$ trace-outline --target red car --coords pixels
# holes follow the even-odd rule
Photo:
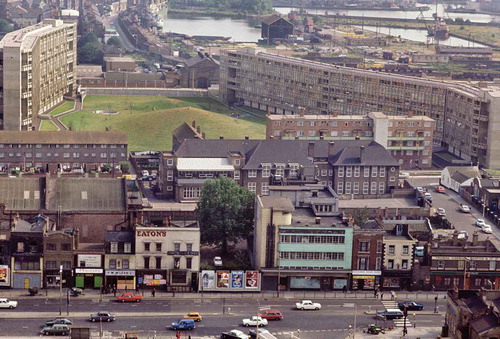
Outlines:
[[[139,302],[142,300],[142,296],[140,294],[130,293],[123,293],[122,295],[118,296],[117,300],[123,302]]]
[[[264,319],[271,320],[282,320],[283,318],[283,317],[282,313],[278,310],[267,310],[262,313],[257,314]]]
[[[442,186],[437,186],[436,188],[436,192],[441,193],[445,193],[445,188]]]

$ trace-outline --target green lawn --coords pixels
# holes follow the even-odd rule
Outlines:
[[[72,101],[66,101],[61,104],[61,105],[57,107],[49,113],[49,115],[54,116],[56,115],[67,111],[73,109],[74,105],[74,102]]]
[[[170,150],[172,141],[172,131],[184,122],[191,123],[194,119],[197,125],[200,125],[207,138],[217,138],[221,135],[228,139],[233,138],[243,138],[247,136],[253,139],[263,139],[265,135],[265,120],[254,117],[236,118],[227,115],[232,112],[218,102],[208,98],[169,98],[158,96],[86,96],[84,103],[84,111],[75,113],[62,117],[61,121],[73,130],[105,130],[107,126],[112,131],[128,131],[129,149],[133,151],[146,150]],[[92,113],[93,110],[116,110],[119,114],[107,116]]]
[[[41,123],[40,130],[43,131],[58,131],[58,129],[57,127],[52,121],[48,120],[42,120]]]

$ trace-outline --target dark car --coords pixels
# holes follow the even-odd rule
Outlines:
[[[410,311],[413,310],[421,310],[424,308],[423,304],[418,303],[413,301],[404,301],[406,302],[398,303],[398,305],[399,309],[403,310],[406,306],[406,309]]]
[[[55,324],[50,326],[46,326],[42,329],[41,333],[45,335],[64,335],[62,336],[68,335],[71,331],[70,327],[68,325],[62,324]]]
[[[57,318],[55,319],[46,321],[45,325],[50,326],[55,324],[59,324],[72,325],[72,321],[70,319],[62,318]]]
[[[90,317],[90,321],[94,322],[99,321],[105,322],[104,321],[110,322],[115,320],[116,319],[114,315],[113,316],[110,312],[106,312],[102,311],[104,312],[99,312],[95,314],[91,314]]]
[[[388,309],[386,310],[381,312],[377,312],[376,317],[380,319],[385,319],[389,320],[396,319],[400,319],[404,317],[404,315],[402,311],[397,309]]]

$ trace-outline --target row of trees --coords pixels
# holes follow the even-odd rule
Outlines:
[[[172,8],[179,8],[189,6],[208,8],[223,11],[231,10],[231,11],[251,13],[252,14],[267,14],[271,12],[272,7],[271,0],[171,0],[168,5]]]

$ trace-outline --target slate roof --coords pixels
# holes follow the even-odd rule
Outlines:
[[[497,327],[498,325],[498,318],[495,314],[491,313],[493,314],[488,314],[472,320],[470,322],[470,326],[479,334],[480,334],[489,330]]]
[[[183,142],[187,139],[191,139],[200,138],[201,140],[201,135],[197,133],[197,131],[196,130],[192,128],[192,126],[185,122],[184,123],[177,127],[173,132],[173,136],[177,141],[179,144]]]
[[[480,181],[481,187],[499,187],[499,182],[498,180],[482,178]]]
[[[399,166],[399,164],[383,146],[373,141],[369,141],[366,145],[360,142],[354,143],[353,142],[349,143],[344,140],[345,145],[341,150],[336,153],[334,147],[334,156],[329,159],[329,162],[333,165],[339,166],[346,165],[359,165],[368,164],[372,166],[376,166],[380,165],[387,166]],[[363,155],[363,159],[361,159],[361,146],[365,147]],[[337,140],[334,145],[337,146]]]
[[[127,134],[124,132],[110,131],[0,131],[0,144],[128,144]]]
[[[243,140],[215,139],[211,140],[191,139],[186,139],[175,152],[178,157],[186,157],[199,158],[203,157],[210,158],[219,158],[226,157],[228,152],[240,152],[244,154],[248,157],[261,141],[262,140]]]
[[[107,231],[105,237],[105,241],[108,242],[133,242],[135,238],[135,234],[134,231]]]
[[[472,313],[479,313],[484,312],[487,307],[483,300],[480,296],[476,295],[474,295],[467,298],[463,299],[464,304],[467,306]]]
[[[261,163],[282,163],[286,164],[291,163],[297,163],[303,166],[307,166],[312,167],[313,165],[311,161],[307,156],[307,142],[297,142],[294,140],[263,140],[255,149],[250,159],[248,159],[244,169],[256,169],[261,168]]]
[[[477,166],[448,166],[444,169],[448,170],[450,177],[460,183],[462,183],[468,179],[471,178],[480,177],[480,175],[479,170]],[[461,174],[457,175],[456,174],[457,172]],[[466,179],[464,181],[464,178],[468,178]]]
[[[457,182],[459,183],[463,183],[469,179],[470,179],[470,177],[463,173],[459,171],[456,171],[452,176],[451,178]]]
[[[279,15],[275,14],[274,14],[262,21],[262,24],[265,24],[270,25],[274,23],[280,19],[282,19],[289,23],[290,25],[294,25],[291,22]]]

